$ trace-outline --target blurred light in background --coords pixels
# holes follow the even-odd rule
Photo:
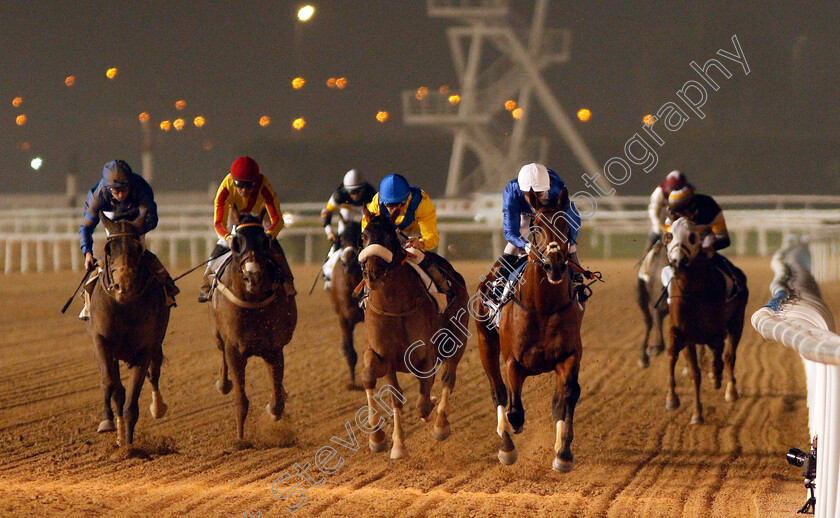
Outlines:
[[[297,77],[292,80],[292,85],[294,89],[298,89],[302,88],[305,84],[306,81],[301,77]]]
[[[259,120],[259,124],[261,127],[265,127],[269,125],[271,122],[271,120],[269,116],[262,116]]]
[[[169,120],[165,120],[160,123],[160,129],[164,131],[169,131],[171,127],[171,123]]]
[[[16,117],[16,123],[18,126],[22,126],[26,124],[27,120],[26,114],[22,114]]]
[[[282,216],[285,225],[291,225],[293,224],[295,220],[295,215],[290,212],[284,212]]]
[[[591,116],[591,112],[589,109],[583,108],[577,112],[577,116],[580,121],[586,122],[590,120]]]
[[[417,100],[423,100],[428,94],[428,88],[424,86],[417,89],[415,96]]]
[[[654,116],[650,114],[648,114],[643,117],[643,122],[644,124],[649,126],[653,124],[656,120]]]
[[[71,76],[73,75],[66,77],[64,82],[66,86],[71,87],[75,84],[75,76]]]
[[[23,99],[22,97],[15,97],[12,102],[13,106],[15,107],[19,107],[22,105]]]
[[[347,84],[347,79],[343,77],[336,79],[335,84],[338,89],[344,89]]]
[[[439,88],[439,92],[442,94],[446,94],[448,93],[450,89],[448,85],[443,85]]]
[[[388,112],[386,111],[378,111],[376,115],[376,120],[381,123],[383,123],[387,121],[389,116]]]
[[[512,100],[507,100],[504,105],[506,110],[508,111],[512,111],[516,109],[517,105],[516,101]]]
[[[144,124],[148,122],[150,117],[148,113],[146,112],[141,112],[138,117],[140,122]]]
[[[448,102],[453,105],[460,103],[461,99],[459,95],[455,94],[448,97]]]
[[[208,151],[212,150],[214,146],[213,142],[209,140],[205,140],[202,146],[205,151]]]
[[[305,22],[309,20],[313,16],[314,12],[314,7],[310,5],[306,5],[299,9],[297,16],[299,20]]]
[[[305,126],[306,122],[303,118],[296,118],[292,123],[292,127],[296,130],[300,130]]]
[[[196,127],[200,128],[204,126],[205,122],[206,122],[204,117],[202,116],[199,116],[195,117],[193,122]]]
[[[106,77],[109,79],[114,79],[116,76],[119,68],[113,67],[106,70]]]
[[[177,131],[181,131],[185,125],[185,123],[184,119],[179,118],[175,120],[172,123],[176,130]]]
[[[19,144],[18,147],[21,151],[29,151],[31,147],[31,144],[28,142],[23,142]]]
[[[37,158],[32,159],[30,163],[30,167],[31,166],[33,170],[39,170],[43,163],[42,159],[39,157],[35,157]]]
[[[326,83],[329,89],[330,88],[335,88],[336,86],[336,78],[335,78],[332,77],[328,79]]]
[[[511,116],[515,119],[521,119],[524,113],[522,109],[520,108],[516,108],[512,110],[511,111]]]
[[[185,100],[179,100],[175,102],[175,106],[177,110],[181,111],[182,110],[186,107],[186,103],[187,104]]]

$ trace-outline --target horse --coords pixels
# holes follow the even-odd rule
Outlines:
[[[493,402],[497,412],[497,432],[501,439],[498,457],[502,465],[511,465],[517,460],[517,451],[510,435],[522,432],[525,417],[521,394],[525,378],[553,371],[556,375],[555,391],[552,402],[553,418],[555,422],[555,457],[552,463],[553,470],[567,473],[573,466],[571,443],[574,437],[573,424],[574,411],[581,391],[578,379],[582,354],[581,325],[584,309],[573,295],[568,263],[570,252],[570,227],[561,208],[568,204],[568,192],[563,190],[559,200],[550,201],[548,205],[541,206],[532,190],[525,195],[532,207],[537,207],[529,240],[531,245],[521,283],[509,303],[502,308],[497,331],[492,324],[488,308],[481,302],[493,279],[486,277],[471,301],[471,310],[477,324],[480,358],[490,383]],[[500,354],[504,364],[505,380],[501,376]]]
[[[101,378],[101,387],[104,399],[98,433],[117,431],[117,444],[131,446],[134,441],[134,431],[139,415],[139,397],[145,378],[149,377],[152,387],[151,415],[156,419],[164,416],[168,408],[159,390],[160,369],[163,361],[162,344],[168,325],[170,309],[167,305],[163,287],[154,277],[144,257],[145,250],[140,238],[145,211],[141,211],[136,220],[113,221],[104,214],[99,215],[108,233],[105,245],[104,265],[90,295],[90,318],[88,322],[88,331],[93,340]],[[125,387],[121,384],[119,360],[125,362],[130,372],[127,405]],[[116,409],[116,427],[111,403],[112,399]]]
[[[357,388],[355,370],[358,356],[355,350],[353,333],[356,325],[364,320],[364,311],[358,304],[358,298],[355,290],[362,281],[362,271],[358,260],[361,226],[359,222],[350,221],[345,226],[340,238],[341,249],[339,259],[335,264],[332,271],[332,286],[330,290],[330,296],[333,307],[338,317],[342,335],[341,351],[347,362],[350,374],[350,381],[347,388]]]
[[[397,459],[408,455],[405,445],[401,411],[405,399],[398,383],[397,372],[410,372],[419,379],[420,391],[415,408],[422,421],[428,422],[431,412],[437,409],[432,435],[439,441],[445,440],[451,432],[447,415],[451,413],[449,397],[455,386],[457,365],[464,353],[466,340],[469,336],[467,306],[468,296],[464,279],[442,258],[430,252],[423,252],[427,258],[434,261],[449,279],[454,297],[440,314],[437,304],[428,293],[422,279],[407,262],[408,252],[403,249],[393,222],[386,214],[373,217],[365,207],[365,217],[369,221],[363,233],[363,249],[359,257],[368,291],[365,313],[366,346],[361,373],[361,379],[370,409],[387,386],[374,396],[377,379],[387,375],[390,384],[391,410],[384,408],[393,418],[393,443],[389,458]],[[374,452],[384,451],[387,447],[384,431],[380,428],[374,412],[368,411],[369,448]],[[442,370],[441,379],[443,385],[439,401],[430,396],[437,370]]]
[[[645,322],[645,334],[641,344],[641,353],[638,365],[642,368],[648,368],[650,361],[650,356],[657,356],[665,350],[663,324],[668,313],[668,305],[661,298],[664,287],[661,281],[661,270],[667,263],[665,248],[661,243],[656,243],[655,250],[649,269],[649,280],[638,278],[636,287],[637,303],[642,312]],[[648,347],[648,343],[652,329],[655,333],[655,345]]]
[[[236,429],[239,441],[244,440],[244,425],[249,407],[249,401],[245,392],[245,367],[250,356],[260,356],[267,364],[273,388],[272,401],[266,405],[266,412],[275,421],[280,419],[284,411],[286,394],[283,388],[284,364],[283,347],[290,342],[297,323],[297,310],[295,298],[287,296],[269,255],[270,239],[262,226],[263,215],[241,214],[234,209],[230,262],[218,273],[209,304],[213,326],[212,331],[221,356],[221,372],[215,388],[225,395],[234,389]],[[233,384],[228,377],[229,370],[232,375]]]
[[[700,424],[704,422],[700,397],[701,374],[698,363],[696,346],[706,344],[713,353],[712,372],[715,388],[720,389],[724,365],[726,369],[727,384],[725,392],[725,401],[732,402],[738,399],[734,369],[737,348],[743,331],[744,317],[748,296],[745,277],[742,271],[732,266],[740,285],[745,287],[728,301],[725,278],[705,252],[701,251],[701,240],[696,227],[689,219],[679,218],[671,226],[670,231],[663,236],[663,242],[667,247],[667,256],[674,275],[669,283],[670,343],[667,351],[670,360],[666,409],[673,410],[679,407],[680,401],[675,391],[674,370],[678,355],[681,350],[689,365],[695,388],[694,407],[691,424]]]

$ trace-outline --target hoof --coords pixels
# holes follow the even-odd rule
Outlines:
[[[369,439],[369,446],[370,450],[374,453],[379,453],[385,451],[387,448],[387,441],[384,440],[378,443],[374,442],[374,441]]]
[[[676,410],[680,405],[680,401],[678,397],[676,396],[675,395],[673,399],[669,398],[666,398],[666,409],[671,410]]]
[[[399,446],[395,444],[392,448],[390,454],[390,459],[393,460],[404,458],[408,456],[407,450],[404,446],[400,445]]]
[[[433,435],[436,440],[442,441],[448,438],[451,432],[449,425],[444,427],[440,427],[436,426],[433,429]]]
[[[107,419],[101,421],[97,429],[97,433],[101,433],[112,432],[117,431],[113,421]]]
[[[153,418],[157,419],[161,418],[165,416],[168,410],[168,405],[161,400],[159,401],[154,401],[150,406],[150,411],[153,417]]]
[[[552,463],[553,470],[562,473],[567,473],[571,471],[573,467],[574,461],[566,461],[562,460],[558,457],[555,457]]]
[[[691,423],[692,425],[697,424],[704,424],[704,418],[701,416],[693,416],[691,419]]]
[[[216,389],[222,394],[227,394],[231,391],[232,387],[232,382],[227,379],[223,381],[218,379],[215,384]]]
[[[518,458],[518,454],[516,448],[509,452],[506,452],[500,449],[498,452],[498,458],[502,465],[508,466],[514,464]]]
[[[725,395],[725,400],[728,402],[733,402],[739,400],[739,395],[737,390],[733,384],[728,384]]]
[[[649,359],[650,358],[646,356],[640,359],[639,358],[638,364],[640,368],[645,369],[643,368],[648,368],[650,363]]]
[[[273,421],[278,421],[280,420],[280,416],[275,415],[272,411],[271,409],[271,405],[272,404],[268,403],[265,408],[267,413]]]

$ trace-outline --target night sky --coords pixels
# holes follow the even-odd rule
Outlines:
[[[373,181],[397,171],[437,196],[443,192],[452,139],[445,131],[403,126],[400,95],[404,89],[458,87],[444,30],[456,22],[428,17],[425,1],[382,0],[314,1],[316,15],[304,25],[295,18],[300,2],[130,2],[50,1],[5,2],[0,13],[0,176],[4,192],[29,191],[63,192],[66,173],[77,171],[81,190],[96,182],[103,163],[119,156],[140,170],[141,133],[138,114],[148,112],[152,122],[156,190],[206,190],[209,183],[218,183],[235,157],[247,153],[256,158],[284,201],[324,200],[348,168],[361,167]],[[720,49],[732,51],[731,37],[736,34],[752,71],[748,76],[733,62],[731,79],[720,79],[720,91],[710,91],[703,120],[693,117],[677,132],[665,134],[658,167],[618,188],[619,194],[647,193],[671,168],[681,168],[706,193],[837,193],[840,182],[840,35],[840,8],[835,2],[777,3],[752,2],[664,4],[657,2],[552,2],[548,25],[573,30],[572,61],[552,68],[545,77],[570,115],[585,106],[594,113],[590,123],[574,122],[600,164],[623,153],[624,142],[642,128],[641,118],[671,100],[686,81],[698,78],[688,64],[693,60],[702,65]],[[547,119],[536,112],[529,122],[529,130],[551,139],[549,164],[577,188],[583,171]],[[180,117],[188,121],[184,131],[160,131],[158,123]],[[528,20],[532,2],[513,2],[517,20]],[[348,85],[343,91],[326,87],[328,77],[347,77]],[[300,75],[308,81],[302,90],[293,90],[290,81]],[[383,125],[374,120],[377,110],[387,110],[391,118]],[[43,157],[44,166],[36,172],[28,166],[33,156]],[[291,121],[300,116],[308,122],[302,131],[293,131]],[[200,130],[191,121],[200,114],[208,120]],[[108,67],[119,67],[114,81],[104,76]],[[272,117],[269,127],[257,124],[263,114]],[[14,121],[23,113],[28,121],[20,128]],[[69,74],[77,79],[71,88],[63,83]],[[188,104],[181,112],[174,107],[180,98]],[[16,96],[24,97],[20,107],[11,104]]]

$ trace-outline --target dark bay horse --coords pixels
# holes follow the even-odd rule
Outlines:
[[[104,265],[90,296],[90,316],[88,330],[93,339],[100,372],[104,406],[98,432],[118,431],[117,444],[132,445],[139,412],[138,400],[145,378],[149,377],[153,390],[150,410],[154,418],[164,417],[167,409],[159,390],[160,369],[163,360],[162,343],[167,329],[170,313],[161,284],[155,279],[144,257],[144,247],[140,240],[140,233],[145,212],[141,213],[135,221],[112,221],[102,213],[100,217],[108,233],[105,249]],[[128,399],[126,405],[126,391],[120,380],[119,360],[125,362],[130,370]],[[116,427],[111,403],[112,398],[116,409]]]
[[[681,350],[689,365],[695,387],[694,408],[691,420],[692,425],[704,423],[700,398],[701,373],[698,363],[696,346],[706,344],[713,353],[712,373],[715,388],[720,388],[722,373],[725,365],[727,381],[725,399],[730,402],[738,399],[734,369],[737,348],[742,334],[745,310],[749,295],[746,286],[746,278],[741,270],[732,267],[744,287],[732,300],[727,300],[727,291],[724,276],[713,264],[711,259],[700,248],[701,239],[694,225],[687,218],[679,218],[671,227],[670,231],[663,237],[673,274],[669,289],[669,303],[671,343],[668,348],[670,363],[666,408],[673,410],[679,407],[680,401],[675,391],[674,370],[678,355]]]
[[[641,347],[639,366],[645,368],[649,366],[651,356],[657,356],[665,350],[663,325],[668,312],[668,305],[665,300],[660,298],[663,292],[663,286],[661,278],[661,270],[668,263],[664,244],[658,243],[655,245],[656,251],[653,256],[649,270],[649,277],[647,281],[641,278],[637,278],[636,292],[638,305],[642,312],[646,328]],[[652,330],[654,333],[655,343],[652,347],[648,345]]]
[[[245,393],[245,369],[249,356],[259,356],[266,362],[273,387],[273,399],[265,408],[272,419],[279,420],[284,410],[286,393],[283,389],[284,363],[283,348],[291,339],[297,323],[297,311],[295,299],[287,296],[269,255],[270,239],[262,226],[263,215],[240,214],[234,210],[235,229],[232,233],[231,248],[232,256],[230,261],[219,275],[209,303],[213,324],[213,332],[222,360],[220,377],[216,384],[217,389],[225,395],[234,389],[236,409],[235,415],[238,439],[244,440],[244,425],[250,403]],[[229,368],[234,383],[228,379]]]
[[[374,402],[380,394],[374,394],[378,378],[388,376],[391,391],[391,405],[394,424],[390,459],[406,457],[401,409],[405,400],[397,379],[397,372],[410,372],[419,380],[420,390],[416,406],[419,417],[425,422],[436,407],[437,411],[433,431],[436,440],[445,440],[451,432],[447,416],[450,412],[449,397],[455,386],[457,365],[465,351],[466,340],[469,336],[467,307],[468,297],[464,280],[444,259],[430,252],[423,252],[427,257],[435,261],[449,279],[454,296],[443,313],[439,313],[437,304],[428,293],[420,277],[407,262],[408,256],[399,239],[396,227],[387,215],[372,216],[365,207],[365,214],[369,222],[363,234],[363,250],[359,257],[368,290],[365,313],[366,348],[361,380],[366,392],[369,407],[376,408]],[[369,448],[376,453],[387,448],[384,431],[380,429],[374,412],[368,412]],[[442,389],[440,398],[436,403],[430,394],[438,370],[441,370]]]
[[[339,259],[334,265],[332,273],[332,285],[330,289],[330,296],[333,307],[338,317],[342,335],[341,351],[347,362],[350,374],[350,381],[348,388],[356,388],[355,368],[357,363],[357,354],[355,350],[353,333],[356,325],[364,320],[364,310],[358,305],[359,297],[356,289],[363,279],[361,267],[358,260],[359,244],[361,237],[361,226],[359,222],[351,221],[346,223],[340,238],[341,247]]]
[[[538,207],[529,238],[532,245],[520,286],[510,302],[501,309],[498,331],[490,325],[488,309],[480,300],[492,279],[488,278],[479,285],[479,293],[472,300],[471,309],[477,325],[480,357],[489,380],[498,420],[497,432],[502,439],[497,458],[505,465],[513,464],[518,456],[510,433],[521,433],[525,420],[525,413],[521,397],[524,382],[527,377],[553,371],[557,376],[552,406],[555,429],[555,457],[551,466],[557,471],[566,472],[572,469],[573,457],[570,446],[574,436],[573,425],[574,410],[581,392],[578,380],[582,351],[580,329],[584,310],[574,297],[567,263],[570,254],[569,225],[561,208],[568,202],[568,194],[564,189],[560,199],[541,207],[532,190],[526,196],[532,207]],[[499,363],[500,354],[506,372],[503,380]]]

